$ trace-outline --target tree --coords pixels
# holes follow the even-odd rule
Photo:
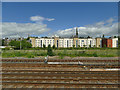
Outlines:
[[[104,39],[104,35],[103,33],[103,37]]]
[[[28,36],[26,40],[29,40],[31,38],[29,37]]]
[[[111,45],[108,46],[111,47]]]
[[[86,37],[89,38],[90,38],[90,36]]]
[[[118,36],[118,48],[120,48],[120,36]]]
[[[53,49],[55,49],[55,45],[53,45]]]
[[[10,47],[11,46],[14,46],[15,49],[20,49],[20,41],[13,40],[9,42]]]
[[[52,56],[53,56],[53,54],[52,49],[50,44],[49,43],[47,50],[47,55]]]
[[[83,45],[85,49],[85,47],[87,45]]]
[[[32,46],[32,44],[26,40],[19,41],[13,40],[9,43],[10,46],[14,46],[15,49],[20,49],[20,42],[21,44],[21,49],[25,49],[33,47]]]
[[[88,46],[91,48],[91,45]]]
[[[114,36],[114,38],[117,38],[117,36]]]
[[[75,48],[75,45],[73,45],[73,48]]]
[[[101,46],[102,45],[99,45],[99,49]]]
[[[31,48],[32,46],[32,44],[26,40],[22,40],[21,43],[21,48],[24,49]]]
[[[2,46],[6,45],[4,44],[5,40],[3,38],[2,41]]]
[[[106,47],[105,43],[103,47],[106,48]]]
[[[43,46],[44,50],[46,47],[44,43]]]

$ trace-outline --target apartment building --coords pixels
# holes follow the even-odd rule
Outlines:
[[[32,47],[43,47],[44,44],[47,48],[50,43],[51,47],[54,45],[56,46],[54,47],[60,48],[64,48],[77,47],[75,48],[80,47],[88,47],[86,48],[93,47],[100,47],[100,48],[105,46],[108,47],[118,47],[118,38],[113,38],[111,39],[98,37],[96,38],[89,38],[91,37],[87,38],[78,38],[78,31],[76,27],[76,35],[70,38],[65,38],[57,36],[51,37],[44,37],[38,38],[30,37],[30,42],[31,40]]]
[[[112,38],[112,47],[114,48],[118,47],[118,38]]]

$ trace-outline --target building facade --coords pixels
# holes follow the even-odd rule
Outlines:
[[[110,39],[106,38],[99,38],[101,37],[97,38],[89,38],[91,37],[87,38],[78,38],[78,30],[76,27],[76,35],[70,38],[62,38],[58,36],[50,37],[46,38],[48,37],[38,38],[30,37],[30,41],[32,45],[32,47],[43,47],[44,44],[47,48],[50,43],[51,47],[54,45],[56,46],[54,47],[60,48],[64,48],[77,47],[75,48],[80,47],[88,47],[86,48],[93,47],[98,47],[100,48],[105,46],[108,47],[118,47],[118,38],[114,38]]]
[[[107,47],[112,48],[112,39],[104,38],[102,40],[102,47]]]
[[[102,38],[98,37],[100,38],[96,38],[96,46],[97,48],[101,48],[102,46]]]
[[[118,47],[118,38],[112,38],[112,47],[114,48]]]

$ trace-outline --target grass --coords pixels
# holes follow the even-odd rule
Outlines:
[[[110,49],[100,50],[96,50],[92,49],[94,50],[53,50],[54,56],[58,56],[62,59],[65,57],[63,56],[76,57],[118,57],[118,50],[116,49]],[[47,50],[2,50],[2,56],[3,58],[16,57],[22,57],[31,58],[43,56],[47,56]]]

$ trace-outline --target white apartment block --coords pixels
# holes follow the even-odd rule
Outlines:
[[[118,38],[112,38],[112,47],[114,48],[118,47]]]
[[[97,47],[98,46],[103,47],[101,46],[102,42],[101,41],[103,40],[98,40],[97,42],[97,39],[91,38],[79,38],[76,40],[75,40],[72,38],[60,38],[56,37],[59,39],[56,40],[55,37],[53,38],[40,38],[32,39],[31,37],[31,42],[33,47],[43,47],[44,44],[47,48],[50,43],[51,47],[54,45],[59,48],[68,48],[73,47],[74,44],[75,46],[76,47]],[[114,48],[118,47],[118,38],[112,38],[112,47]],[[56,41],[55,43],[55,39]],[[34,43],[36,44],[33,44]]]
[[[69,48],[74,46],[75,47],[89,47],[87,48],[92,47],[97,47],[101,48],[102,46],[102,38],[98,37],[99,38],[78,38],[78,31],[76,28],[76,35],[74,37],[70,38],[65,38],[61,37],[63,38],[57,36],[51,37],[37,38],[31,37],[30,40],[33,48],[34,47],[43,47],[44,44],[47,48],[50,43],[51,47],[54,45],[56,46],[54,47],[61,48]],[[112,38],[112,46],[113,48],[118,47],[118,38]]]
[[[54,44],[54,39],[48,38],[36,38],[35,41],[35,47],[43,47],[44,44],[46,47],[48,47],[49,43],[52,47]]]
[[[53,38],[36,38],[34,42],[35,42],[35,46],[33,47],[43,47],[44,44],[47,48],[50,43],[51,47],[54,45],[55,45],[58,46],[56,44],[58,44],[59,49],[60,48],[68,48],[73,47],[74,43],[73,41],[75,40],[72,38],[60,38],[59,37],[58,42],[59,43],[55,43],[55,39]],[[87,38],[83,39],[79,39],[75,41],[77,43],[77,47],[92,47],[96,46],[96,42],[95,39],[90,38]]]

